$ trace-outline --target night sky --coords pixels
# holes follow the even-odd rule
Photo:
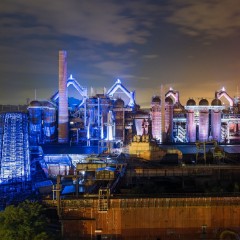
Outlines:
[[[197,101],[202,97],[213,99],[215,91],[224,86],[231,97],[236,96],[240,87],[240,0],[161,0],[148,1],[140,0],[51,0],[0,0],[0,104],[25,104],[27,98],[34,99],[36,88],[37,99],[48,99],[58,90],[58,51],[63,49],[68,51],[68,75],[72,74],[81,85],[89,89],[93,87],[96,93],[103,93],[103,87],[110,88],[118,78],[129,91],[135,90],[137,103],[144,107],[149,107],[153,95],[159,95],[162,83],[166,91],[171,87],[180,92],[180,101],[184,105],[191,96]],[[75,92],[71,89],[69,94],[75,96]]]

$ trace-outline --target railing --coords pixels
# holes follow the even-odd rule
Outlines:
[[[205,194],[198,193],[194,194],[178,193],[176,194],[161,194],[150,197],[146,195],[129,194],[125,195],[118,195],[110,196],[108,204],[109,209],[114,208],[143,208],[166,207],[191,207],[203,206],[207,207],[218,206],[233,206],[240,207],[240,193],[203,193]],[[94,209],[99,210],[99,200],[97,196],[91,198],[90,196],[79,199],[62,199],[60,203],[62,211],[72,209],[81,209],[90,208]],[[49,207],[57,207],[57,200],[44,200],[43,203]]]
[[[239,119],[240,121],[240,114],[223,114],[222,117],[222,119]]]

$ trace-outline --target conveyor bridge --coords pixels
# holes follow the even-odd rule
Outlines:
[[[27,181],[30,180],[30,159],[29,152],[28,129],[28,124],[27,113],[8,113],[0,114],[0,183],[4,184]]]

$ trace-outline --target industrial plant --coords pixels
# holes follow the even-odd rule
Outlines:
[[[67,79],[67,67],[66,52],[62,51],[59,54],[59,90],[48,100],[42,101],[34,100],[30,102],[27,111],[29,118],[29,128],[30,144],[41,144],[57,142],[60,143],[72,143],[92,145],[99,141],[109,141],[120,142],[123,144],[129,144],[135,135],[141,136],[148,135],[160,143],[194,143],[197,141],[204,141],[215,140],[220,143],[231,143],[240,142],[239,129],[239,124],[240,100],[236,97],[230,97],[224,87],[220,90],[215,92],[212,100],[202,99],[198,101],[191,99],[187,101],[186,105],[182,105],[180,101],[179,92],[170,88],[166,93],[162,92],[162,96],[153,96],[150,109],[141,109],[135,100],[135,92],[127,89],[119,79],[108,90],[101,94],[92,95],[86,87],[82,87],[71,75]],[[68,104],[68,88],[71,84],[79,94],[78,104]]]
[[[56,210],[61,223],[63,239],[186,239],[240,239],[240,169],[238,157],[238,148],[233,149],[232,144],[240,144],[240,99],[229,95],[224,87],[214,93],[212,99],[189,99],[184,106],[180,101],[180,95],[178,91],[171,88],[165,92],[162,87],[160,94],[149,100],[149,109],[141,108],[136,102],[135,91],[129,91],[118,78],[109,89],[103,88],[103,92],[96,94],[80,83],[71,75],[67,74],[67,51],[59,51],[59,85],[58,90],[45,100],[35,99],[23,106],[0,105],[0,180],[1,208],[26,198],[34,191],[48,208]],[[75,87],[79,97],[70,103],[68,86]],[[192,149],[185,153],[183,149]]]

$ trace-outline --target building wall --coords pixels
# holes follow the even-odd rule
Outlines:
[[[238,232],[240,231],[240,197],[229,198],[155,198],[111,199],[109,203],[109,209],[105,212],[98,212],[98,199],[66,200],[62,201],[63,210],[62,215],[63,234],[65,239],[95,239],[97,235],[112,237],[112,239],[176,239],[202,239],[203,235],[208,239],[218,239],[219,234],[226,229]]]

